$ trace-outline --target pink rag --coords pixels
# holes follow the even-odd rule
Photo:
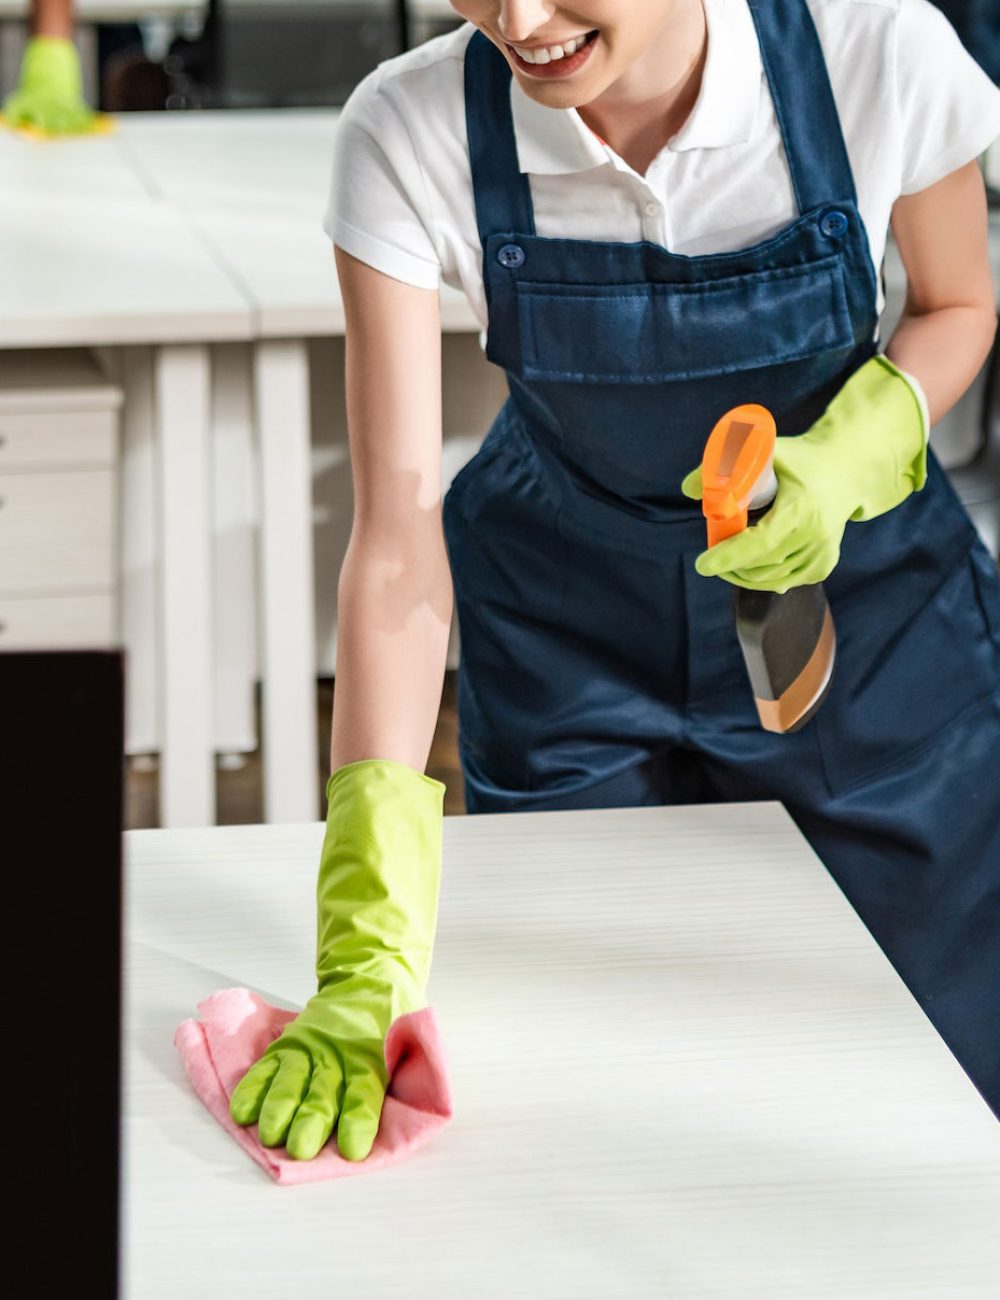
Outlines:
[[[339,1155],[335,1132],[321,1152],[309,1162],[290,1158],[283,1148],[266,1148],[259,1142],[256,1125],[244,1127],[235,1123],[229,1112],[229,1098],[244,1073],[298,1013],[277,1008],[246,988],[232,988],[216,993],[197,1005],[203,1019],[188,1018],[178,1025],[173,1040],[194,1090],[223,1128],[280,1184],[298,1184],[363,1173],[403,1161],[450,1121],[452,1114],[452,1099],[446,1056],[433,1008],[429,1007],[398,1017],[390,1027],[384,1045],[388,1082],[378,1133],[368,1158],[352,1162]]]

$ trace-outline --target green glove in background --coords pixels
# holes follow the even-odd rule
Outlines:
[[[84,133],[94,128],[99,117],[85,102],[82,96],[82,80],[79,56],[72,40],[58,37],[35,36],[27,43],[21,66],[19,85],[3,102],[2,110],[7,123],[14,127],[30,127],[52,134]]]
[[[801,436],[777,436],[773,464],[779,487],[772,507],[756,524],[699,554],[695,567],[700,575],[718,577],[746,589],[784,593],[792,587],[821,582],[836,568],[846,522],[869,520],[892,509],[925,484],[929,424],[926,400],[918,382],[880,354],[871,358],[855,371],[830,403],[823,415]],[[684,478],[680,488],[686,496],[700,500],[702,491],[700,466]]]
[[[371,759],[346,764],[332,773],[327,784],[328,812],[317,885],[318,918],[317,971],[319,991],[241,1079],[230,1099],[230,1114],[241,1126],[258,1122],[260,1142],[269,1148],[285,1144],[289,1156],[310,1160],[323,1148],[336,1123],[338,1148],[342,1157],[357,1161],[368,1156],[378,1130],[387,1083],[383,1044],[391,1024],[401,1015],[423,1008],[432,959],[440,882],[444,784],[399,761]]]

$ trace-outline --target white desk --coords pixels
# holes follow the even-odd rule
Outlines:
[[[153,349],[155,442],[152,421],[130,428],[126,409],[123,530],[130,539],[129,565],[134,566],[161,558],[160,609],[142,603],[126,609],[158,626],[161,726],[161,801],[163,824],[210,824],[214,819],[214,759],[212,743],[211,620],[208,475],[210,402],[208,344],[252,337],[251,306],[177,210],[154,199],[126,162],[114,136],[35,143],[3,130],[0,135],[0,282],[4,287],[0,347],[148,345]],[[146,574],[142,587],[153,591]]]
[[[252,610],[244,601],[237,617],[222,621],[207,598],[212,555],[207,538],[213,491],[216,517],[254,472],[261,511],[260,584],[265,820],[300,821],[317,816],[314,618],[307,337],[344,335],[343,310],[329,241],[320,227],[338,110],[121,115],[114,135],[34,143],[0,131],[0,189],[11,197],[0,216],[0,272],[12,290],[0,327],[0,347],[124,345],[126,406],[123,530],[128,566],[123,597],[127,643],[161,644],[161,664],[133,655],[127,687],[133,719],[164,680],[157,745],[161,753],[161,823],[166,826],[213,822],[212,705],[229,686],[242,689]],[[223,355],[216,373],[216,423],[226,427],[210,449],[198,417],[211,421],[207,343],[254,339],[253,377],[245,384],[238,357]],[[163,627],[157,630],[148,571],[156,561],[153,424],[165,471],[155,481],[163,513]],[[234,528],[214,550],[216,574],[222,587],[248,574],[244,529]],[[463,296],[447,289],[442,296],[443,328],[467,332],[477,327]],[[213,672],[212,635],[224,663],[239,663],[239,673]],[[156,384],[145,374],[142,344],[155,346]]]
[[[322,229],[339,110],[281,110],[119,115],[119,142],[149,190],[181,212],[254,309],[253,406],[259,448],[261,661],[265,821],[293,821],[318,816],[316,801],[315,631],[312,535],[308,337],[344,335],[344,312],[329,239]],[[469,332],[479,328],[464,296],[444,286],[442,297],[442,329]]]
[[[456,1113],[450,1126],[405,1164],[361,1177],[292,1189],[278,1187],[219,1129],[189,1088],[171,1043],[173,1028],[211,991],[242,983],[285,1005],[301,1005],[312,992],[315,875],[323,833],[322,824],[127,832],[125,1063],[124,1263],[127,1300],[321,1299],[329,1296],[648,1300],[995,1300],[1000,1266],[1000,1127],[780,804],[757,803],[446,818],[439,924],[430,988],[451,1065]]]

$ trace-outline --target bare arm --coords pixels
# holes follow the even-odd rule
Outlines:
[[[32,0],[31,27],[32,34],[51,37],[72,38],[74,21],[73,14],[73,0]]]
[[[335,246],[334,252],[346,316],[346,399],[354,494],[353,526],[338,585],[338,642],[331,747],[331,770],[362,758],[396,759],[424,772],[440,704],[454,596],[441,519],[441,348],[438,292],[409,285],[381,273]]]
[[[904,313],[885,349],[887,357],[919,380],[926,394],[932,423],[941,418],[967,390],[989,352],[996,329],[996,303],[988,251],[987,209],[983,177],[975,159],[923,191],[896,199],[892,212],[892,227],[907,274],[907,295]]]

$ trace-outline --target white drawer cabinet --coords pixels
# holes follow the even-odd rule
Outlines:
[[[0,412],[0,474],[12,471],[34,471],[81,465],[112,465],[117,456],[117,413],[109,411],[7,412]]]
[[[95,594],[22,598],[10,600],[0,597],[0,650],[102,648],[119,641],[115,590]]]
[[[0,351],[0,649],[99,647],[119,642],[118,431],[121,390],[107,380],[91,355],[83,350]]]
[[[0,595],[56,593],[115,584],[115,551],[116,472],[108,468],[79,471],[0,475]]]

